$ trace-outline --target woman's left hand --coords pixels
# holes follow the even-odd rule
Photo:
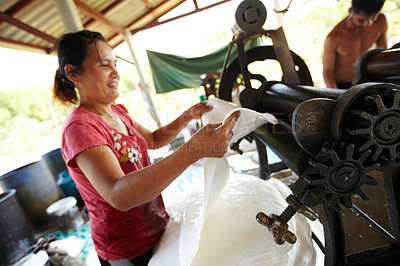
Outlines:
[[[213,108],[212,106],[208,105],[207,106],[207,102],[201,102],[194,105],[187,110],[187,114],[193,119],[201,119],[202,115],[207,112],[211,111]]]

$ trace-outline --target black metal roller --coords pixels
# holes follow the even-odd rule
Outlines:
[[[253,33],[261,29],[265,22],[266,21],[267,13],[266,9],[262,2],[258,0],[245,0],[241,3],[240,3],[235,13],[235,17],[236,25],[241,31],[248,33]]]

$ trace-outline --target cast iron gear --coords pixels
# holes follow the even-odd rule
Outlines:
[[[337,106],[333,112],[331,123],[332,133],[333,137],[341,142],[350,143],[354,143],[359,153],[371,149],[371,160],[376,161],[384,165],[388,165],[394,167],[400,167],[400,87],[392,84],[366,83],[355,86],[340,97],[337,102]]]
[[[359,151],[364,151],[368,149],[374,148],[374,151],[371,157],[371,160],[376,161],[381,156],[393,164],[398,164],[400,160],[400,153],[397,152],[400,145],[400,109],[399,105],[400,101],[400,92],[394,90],[393,95],[393,101],[387,108],[381,96],[379,95],[366,96],[366,100],[375,105],[377,110],[376,114],[361,110],[351,110],[352,114],[360,117],[369,122],[365,128],[352,129],[346,130],[349,134],[356,137],[358,136],[367,137],[368,140],[359,147]]]
[[[311,168],[310,172],[306,171],[305,181],[310,185],[310,194],[316,202],[321,202],[331,209],[339,209],[338,202],[350,209],[352,205],[351,195],[357,194],[364,200],[369,199],[367,195],[361,190],[361,186],[365,184],[370,185],[377,185],[377,181],[366,173],[380,168],[379,162],[369,165],[364,165],[372,151],[367,150],[361,154],[358,158],[354,158],[354,145],[350,144],[345,147],[343,152],[341,152],[343,159],[339,158],[338,152],[331,148],[325,148],[316,156],[315,160],[310,160]]]

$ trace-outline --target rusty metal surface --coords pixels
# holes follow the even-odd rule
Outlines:
[[[355,67],[356,77],[352,85],[375,81],[376,82],[391,82],[396,84],[400,84],[400,48],[396,48],[387,50],[381,49],[374,49],[359,57],[356,62]]]

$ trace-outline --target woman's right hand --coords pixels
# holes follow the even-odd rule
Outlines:
[[[210,157],[219,158],[223,157],[228,150],[229,146],[229,142],[232,138],[233,134],[232,130],[236,123],[240,115],[240,111],[238,111],[231,114],[223,123],[213,124],[208,124],[195,133],[193,136],[183,147],[192,154],[196,156],[198,160],[199,158]]]

